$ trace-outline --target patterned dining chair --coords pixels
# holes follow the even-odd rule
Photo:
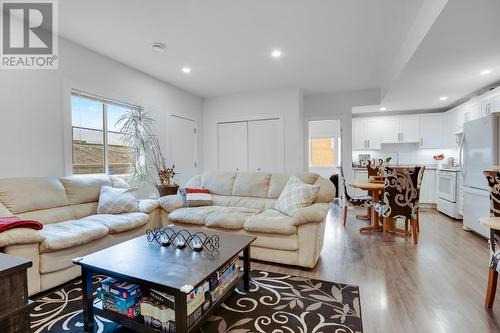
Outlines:
[[[498,273],[500,270],[500,231],[490,228],[489,251],[489,267],[488,282],[485,303],[486,308],[492,308],[494,301],[498,277]],[[500,217],[500,171],[496,170],[494,171],[484,171],[484,175],[486,176],[490,189],[490,216],[495,217]]]
[[[418,176],[417,189],[419,199],[420,197],[420,190],[424,174],[425,170],[425,166],[421,166],[420,169]],[[420,232],[420,220],[419,216],[420,206],[417,210],[416,221],[416,228],[417,232]],[[405,221],[405,229],[408,233],[408,229],[409,221],[407,218]]]
[[[376,165],[372,165],[371,161],[368,161],[367,167],[368,177],[377,176],[381,175],[380,174],[380,169]]]
[[[385,167],[384,172],[385,179],[384,186],[384,192],[382,201],[375,204],[375,208],[379,213],[383,219],[383,239],[387,241],[387,230],[389,223],[395,222],[395,219],[402,218],[411,223],[411,232],[414,244],[418,244],[417,216],[419,204],[418,181],[421,167],[399,168]],[[409,234],[405,229],[398,230],[394,227],[397,232],[404,234]]]
[[[346,181],[343,170],[343,166],[339,166],[339,169],[343,184],[344,190],[344,198],[343,202],[344,210],[344,219],[343,224],[346,225],[347,217],[347,210],[349,206],[353,207],[357,207],[370,208],[372,205],[372,197],[368,195],[358,196],[350,196],[347,189]]]

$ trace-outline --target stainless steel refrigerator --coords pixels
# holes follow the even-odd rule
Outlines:
[[[499,114],[491,114],[491,115],[477,119],[464,123],[463,130],[463,138],[461,148],[461,162],[463,177],[464,204],[463,209],[463,221],[464,229],[469,229],[485,237],[489,237],[489,230],[479,223],[479,218],[489,216],[489,187],[483,172],[485,170],[498,169],[499,161],[499,137],[500,119]]]

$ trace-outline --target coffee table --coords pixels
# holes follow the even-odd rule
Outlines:
[[[94,274],[100,274],[139,285],[144,289],[151,288],[173,295],[175,304],[175,324],[177,333],[196,332],[207,318],[216,310],[243,280],[243,289],[249,291],[250,255],[250,245],[256,237],[220,232],[211,232],[203,230],[208,236],[218,234],[220,246],[217,253],[212,253],[205,250],[201,252],[195,252],[188,248],[178,249],[173,245],[164,247],[155,242],[148,242],[145,235],[74,260],[82,267],[82,277],[84,328],[86,332],[93,332],[94,324],[94,313],[138,332],[162,332],[152,327],[145,325],[141,318],[129,319],[117,313],[105,310],[99,307],[99,302],[94,300],[92,279]],[[181,287],[188,285],[195,287],[201,284],[220,268],[226,264],[243,250],[243,269],[230,287],[226,291],[195,323],[188,327],[187,318],[187,294],[181,291]],[[183,228],[191,232],[200,231],[193,228]]]

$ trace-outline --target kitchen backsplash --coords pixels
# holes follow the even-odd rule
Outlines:
[[[352,158],[354,163],[358,162],[360,154],[369,154],[371,159],[382,159],[384,160],[388,157],[392,157],[391,164],[396,164],[397,158],[399,154],[399,164],[404,165],[423,164],[427,165],[432,164],[440,164],[445,163],[449,157],[454,157],[458,163],[458,149],[421,149],[415,144],[383,144],[381,150],[365,151],[353,151]],[[438,155],[443,153],[445,157],[443,161],[435,161],[433,158],[434,155]]]

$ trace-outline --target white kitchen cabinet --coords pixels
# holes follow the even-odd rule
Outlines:
[[[403,117],[399,119],[399,123],[400,141],[402,143],[414,143],[420,141],[420,123],[418,117]]]
[[[353,121],[353,130],[352,134],[353,146],[353,150],[377,150],[381,148],[380,143],[381,143],[380,136],[380,123],[378,119],[374,118],[354,118]]]
[[[459,146],[459,142],[457,140],[457,135],[455,134],[462,132],[463,120],[464,114],[463,110],[459,109],[453,109],[445,113],[444,118],[444,123],[442,129],[444,137],[444,148],[448,148],[455,149]]]
[[[355,169],[353,173],[354,175],[354,179],[368,179],[368,173],[366,169],[361,170],[357,170]],[[351,187],[351,192],[350,190],[351,195],[355,195],[357,196],[364,195],[368,195],[368,192],[366,191]]]
[[[419,119],[416,115],[416,117],[403,117],[385,118],[381,120],[381,143],[415,143],[420,141],[420,124]]]
[[[279,172],[284,172],[284,154],[282,128],[282,123],[280,119],[273,119],[269,120],[248,121],[248,171],[254,171]]]
[[[425,149],[429,148],[440,149],[445,148],[444,140],[445,136],[443,130],[445,123],[445,117],[442,115],[425,115],[420,117],[420,147]]]
[[[247,150],[248,144],[248,122],[244,121],[244,122],[218,123],[218,169],[222,171],[248,171],[248,154]]]
[[[380,121],[381,127],[381,142],[384,143],[395,143],[399,142],[399,120],[396,118],[385,118]]]
[[[364,131],[364,124],[363,119],[359,118],[354,118],[352,121],[352,149],[355,150],[365,150],[366,148],[366,139],[363,133]]]
[[[420,203],[434,204],[437,202],[436,191],[436,170],[432,169],[428,169],[424,171],[424,175],[422,179],[422,182],[420,190]]]

